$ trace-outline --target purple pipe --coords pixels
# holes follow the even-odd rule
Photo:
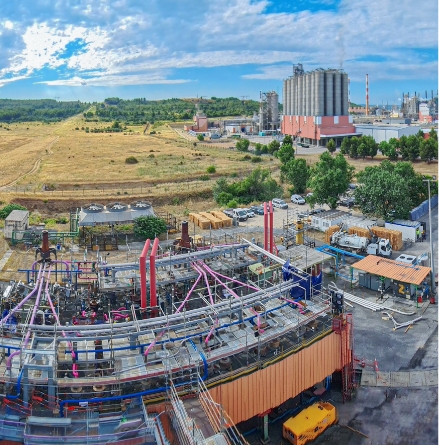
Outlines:
[[[68,272],[69,270],[69,262],[62,260],[54,260],[56,261],[52,261],[52,263],[60,263],[65,265],[67,269],[66,271]],[[38,259],[36,262],[35,260],[32,264],[31,270],[34,270],[34,266],[40,261]]]
[[[193,266],[199,273],[203,274],[207,288],[209,294],[210,300],[212,307],[214,304],[214,302],[210,287],[208,281],[206,272],[199,267],[194,263]]]
[[[254,290],[259,291],[260,289],[250,285],[243,283],[238,280],[228,277],[219,273],[215,271],[212,271],[213,274],[223,278],[228,279],[233,282],[240,284],[246,287],[250,288]],[[201,263],[204,264],[205,266],[205,263]]]
[[[10,317],[28,301],[38,289],[41,284],[40,281],[41,274],[42,270],[42,266],[40,266],[40,270],[39,271],[37,280],[34,289],[16,306],[12,309],[10,311],[8,315],[2,319],[0,321],[0,326],[4,324]]]
[[[202,276],[202,274],[200,273],[194,284],[181,304],[177,309],[175,313],[179,313],[180,309],[181,310],[195,288]]]
[[[295,301],[285,298],[282,298],[286,301],[299,307],[301,315],[302,314],[304,314],[303,307],[303,306]]]
[[[23,344],[21,350],[16,351],[7,358],[6,367],[7,370],[10,371],[12,366],[12,360],[15,356],[20,354],[22,350],[26,348],[31,334],[31,330],[29,327]],[[42,276],[35,303],[29,324],[33,325],[34,321],[38,308],[40,302],[41,294],[44,282],[44,271]],[[48,272],[48,276],[46,280],[46,287],[45,291],[47,292],[50,278],[51,267]]]

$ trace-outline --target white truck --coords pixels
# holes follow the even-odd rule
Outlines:
[[[354,234],[350,234],[342,229],[339,231],[334,233],[331,237],[331,245],[337,247],[343,248],[358,252],[391,258],[392,254],[392,248],[388,239],[379,238],[373,235],[371,239]]]

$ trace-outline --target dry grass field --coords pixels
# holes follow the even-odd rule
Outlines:
[[[257,164],[242,160],[244,154],[228,149],[234,143],[198,144],[194,148],[193,143],[182,138],[168,125],[149,128],[146,135],[142,126],[129,127],[125,133],[86,133],[81,127],[103,128],[112,124],[100,122],[85,122],[81,114],[59,123],[51,124],[35,123],[3,124],[0,128],[0,201],[7,202],[11,201],[20,202],[32,209],[38,209],[44,214],[66,211],[70,207],[93,201],[105,203],[116,200],[130,202],[136,199],[147,199],[179,216],[190,211],[216,208],[209,191],[219,177],[233,175],[238,178],[243,177],[259,165],[270,168],[274,177],[279,178],[279,162],[276,158],[264,156],[262,162]],[[418,162],[413,165],[421,174],[437,174],[437,162],[429,164]],[[384,157],[378,156],[373,160],[348,160],[358,171],[369,165],[377,165]],[[319,155],[307,154],[302,149],[299,157],[305,158],[310,165],[316,162]],[[132,155],[138,160],[138,164],[126,164],[125,159]],[[215,165],[216,173],[207,175],[206,168]],[[153,129],[158,133],[153,135],[148,134]],[[43,191],[44,184],[50,191]]]

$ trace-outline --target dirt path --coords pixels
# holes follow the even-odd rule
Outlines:
[[[44,156],[49,155],[53,155],[53,151],[51,149],[54,144],[59,140],[59,135],[52,140],[52,141],[48,143],[45,149],[46,149],[46,153],[36,160],[32,168],[27,172],[19,176],[19,177],[12,181],[0,187],[0,191],[3,191],[10,187],[14,186],[16,184],[21,180],[27,176],[31,175],[37,172]]]

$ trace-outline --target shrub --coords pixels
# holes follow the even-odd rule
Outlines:
[[[251,158],[251,162],[253,163],[257,163],[262,162],[262,158],[259,156],[255,156]]]
[[[130,156],[125,159],[125,163],[128,164],[137,164],[138,162],[138,161],[134,156]]]
[[[227,204],[227,207],[231,208],[235,208],[238,207],[238,201],[235,199],[230,200]]]
[[[199,177],[199,180],[203,181],[207,181],[211,178],[207,175],[203,175]]]
[[[163,233],[167,232],[167,227],[165,221],[159,218],[152,216],[143,216],[145,217],[134,218],[134,233],[139,236],[145,239],[153,239]]]
[[[13,210],[27,210],[26,208],[18,204],[8,204],[0,210],[0,219],[6,219]]]
[[[208,172],[206,173],[212,174],[216,172],[216,170],[215,166],[212,165],[208,167],[206,171]]]
[[[246,155],[244,156],[239,160],[244,161],[251,160],[251,156],[250,155]]]
[[[155,158],[155,155],[154,154],[150,154],[149,153],[148,158]]]

